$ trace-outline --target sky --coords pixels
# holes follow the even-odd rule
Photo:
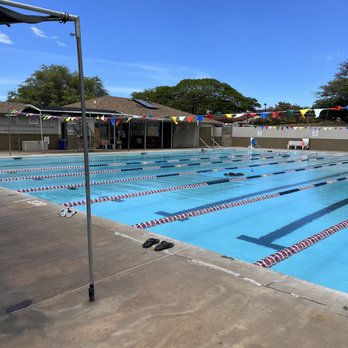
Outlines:
[[[81,16],[81,22],[84,75],[88,77],[98,76],[111,96],[129,97],[132,92],[162,86],[174,86],[183,79],[213,78],[230,85],[245,96],[255,98],[262,105],[272,106],[281,101],[297,104],[302,107],[312,106],[319,88],[333,79],[340,63],[348,59],[347,31],[344,14],[348,12],[348,1],[344,0],[125,0],[100,0],[96,1],[76,0],[31,0],[17,2]],[[0,26],[0,101],[6,101],[9,90],[16,90],[18,86],[44,65],[58,64],[67,66],[71,71],[77,71],[76,39],[69,34],[75,31],[73,21],[65,24],[49,22],[37,24],[17,24],[10,27]],[[18,12],[29,13],[22,9],[10,8]]]

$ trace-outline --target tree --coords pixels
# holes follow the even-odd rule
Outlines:
[[[348,105],[348,60],[347,60],[339,64],[339,69],[335,76],[333,80],[329,81],[326,85],[320,86],[319,90],[316,94],[318,97],[314,104],[314,107],[321,108],[338,106],[344,106]]]
[[[202,79],[187,79],[180,81],[175,87],[162,86],[140,92],[134,92],[131,97],[148,100],[172,107],[197,115],[205,114],[208,112],[215,113],[219,112],[224,113],[251,111],[260,106],[256,99],[252,98],[246,97],[230,86],[215,79],[204,78]]]
[[[288,102],[282,101],[280,101],[275,105],[273,109],[276,110],[282,111],[291,110],[299,110],[304,108],[306,107],[302,107],[297,104],[292,104]]]
[[[30,103],[39,106],[57,106],[69,104],[76,102],[80,100],[79,83],[79,76],[77,72],[71,72],[66,66],[58,65],[49,65],[51,66],[42,65],[40,69],[36,71],[27,79],[23,83],[19,85],[18,90],[9,91],[7,101],[14,102]],[[108,95],[99,77],[85,77],[85,95],[86,99],[90,99],[101,96]]]
[[[161,86],[151,89],[146,89],[142,92],[133,92],[131,97],[150,101],[168,106],[173,107],[174,100],[173,97],[173,87],[165,86]]]

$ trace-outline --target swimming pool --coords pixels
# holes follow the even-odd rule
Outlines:
[[[92,214],[141,228],[214,251],[223,255],[253,263],[333,226],[347,219],[348,153],[318,153],[298,151],[277,151],[234,149],[205,151],[185,151],[109,154],[90,154]],[[0,159],[0,186],[29,193],[36,197],[85,211],[85,197],[82,154],[61,156],[44,156]],[[305,280],[341,291],[348,292],[348,280],[345,273],[348,252],[345,247],[348,242],[348,229],[344,227],[324,240],[274,265],[271,269]]]

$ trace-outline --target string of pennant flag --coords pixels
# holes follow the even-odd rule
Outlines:
[[[109,116],[102,115],[98,115],[94,118],[97,120],[100,120],[104,122],[110,121],[112,125],[118,126],[125,119],[127,123],[133,119],[140,119],[163,120],[172,120],[176,125],[180,122],[186,121],[190,123],[194,121],[201,122],[206,115],[200,115],[178,116],[168,116],[144,115],[142,116],[130,114],[120,113],[120,114]],[[49,119],[63,120],[66,122],[72,122],[80,120],[81,118],[80,116],[62,115],[58,116],[56,115],[52,115],[41,113],[42,120],[51,120]],[[15,110],[10,110],[7,116],[15,116],[36,117],[40,117],[40,115],[36,113],[32,113],[22,112]]]
[[[250,117],[254,117],[259,115],[263,119],[271,115],[272,118],[277,118],[283,113],[287,114],[288,116],[293,117],[295,112],[299,112],[301,116],[305,119],[306,115],[309,111],[313,111],[315,115],[315,119],[319,117],[322,111],[327,110],[337,111],[348,110],[348,106],[343,107],[341,106],[335,106],[337,107],[327,108],[316,108],[314,109],[308,108],[296,110],[273,111],[253,112],[246,113],[226,114],[218,115],[221,116],[225,116],[228,118],[238,119],[246,115]],[[209,119],[209,116],[214,116],[212,117],[213,119],[215,115],[209,115],[207,116]]]
[[[172,120],[173,124],[177,124],[184,121],[189,123],[194,122],[200,123],[205,118],[212,120],[222,121],[222,117],[232,120],[237,120],[245,116],[252,118],[258,116],[264,119],[270,116],[274,119],[278,118],[281,114],[285,114],[290,117],[294,117],[294,113],[298,113],[305,119],[308,112],[310,111],[314,112],[315,118],[319,117],[322,111],[329,110],[337,111],[348,110],[348,106],[344,107],[340,106],[329,108],[317,108],[313,109],[309,108],[297,110],[273,111],[250,112],[236,113],[228,113],[224,114],[220,113],[214,114],[209,113],[205,115],[174,116],[168,116],[144,115],[142,116],[122,113],[110,116],[98,115],[94,119],[106,122],[112,122],[110,124],[118,126],[125,119],[127,123],[134,119],[164,120]],[[60,116],[45,114],[38,115],[37,113],[26,113],[15,110],[10,110],[7,116],[42,117],[42,120],[47,120],[54,119],[63,120],[66,122],[72,122],[80,120],[81,116],[62,115]]]

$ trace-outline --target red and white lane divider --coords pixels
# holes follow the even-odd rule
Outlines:
[[[18,189],[17,192],[26,193],[31,192],[35,192],[51,190],[60,189],[67,189],[83,187],[85,186],[85,183],[79,183],[75,184],[57,185],[56,185],[44,187],[28,188],[24,189]],[[90,182],[90,186],[108,184],[113,183],[117,183],[133,181],[140,180],[145,180],[152,179],[156,177],[155,175],[150,175],[152,176],[132,177],[131,178],[115,179],[107,180],[94,182]]]
[[[56,166],[46,167],[26,168],[8,169],[4,169],[0,170],[0,173],[5,173],[14,174],[22,172],[44,171],[51,170],[55,170],[74,169],[80,169],[85,167],[82,165],[70,165],[68,166]]]
[[[84,168],[84,165],[68,165],[66,166],[56,166],[40,167],[28,168],[6,169],[0,169],[0,173],[6,173],[13,174],[23,172],[43,171],[52,170],[78,169]],[[148,160],[150,161],[126,162],[114,162],[103,164],[90,164],[90,167],[96,167],[101,166],[99,167],[118,166],[132,165],[149,164],[155,164],[159,163],[163,164],[167,163],[184,162],[183,159],[171,159],[173,160],[154,161]],[[219,156],[197,157],[193,157],[187,160],[191,161],[205,159],[215,159],[230,158],[234,158],[238,157],[241,158],[246,157],[250,157],[250,155],[232,155],[230,156]],[[278,154],[272,157],[282,156],[285,154]],[[257,155],[262,157],[262,154]]]
[[[324,165],[314,167],[306,168],[300,168],[287,170],[280,172],[270,173],[255,175],[244,177],[233,178],[227,179],[228,178],[217,180],[209,181],[193,184],[184,185],[167,188],[150,190],[149,191],[137,192],[129,194],[118,195],[110,196],[105,196],[91,200],[91,203],[99,203],[107,201],[111,201],[142,196],[161,193],[165,192],[176,191],[187,189],[193,189],[214,184],[221,184],[225,183],[238,181],[242,181],[264,177],[295,172],[301,170],[301,171],[306,170],[316,169],[326,166]],[[75,201],[63,203],[63,205],[71,207],[74,206],[79,206],[87,204],[85,200],[81,200],[79,201]],[[110,183],[110,179],[109,182],[105,181],[102,183]],[[154,176],[151,178],[156,178],[159,176]],[[29,190],[25,192],[30,192]]]
[[[27,180],[34,180],[47,179],[54,178],[69,177],[84,176],[84,172],[79,172],[75,173],[64,173],[56,174],[40,175],[30,176],[20,177],[16,177],[4,178],[0,179],[0,182],[16,181]],[[116,173],[123,172],[123,170],[119,169],[110,169],[112,170],[108,170],[92,171],[90,173],[91,175],[96,174],[103,174]],[[158,167],[154,167],[150,168],[150,166],[148,170],[156,169],[160,169]]]
[[[226,203],[209,207],[188,212],[169,216],[144,222],[138,223],[131,226],[141,229],[149,228],[155,226],[172,222],[185,219],[210,213],[226,209],[244,205],[281,196],[277,193],[273,193],[275,194],[270,194],[256,197],[242,200],[234,202]]]
[[[161,166],[162,165],[148,167],[128,168],[111,169],[95,171],[90,172],[90,174],[103,174],[124,172],[135,171],[145,171],[163,169],[167,169],[170,167],[188,167],[193,165],[190,163],[179,163],[181,164],[176,164],[172,166],[165,165]],[[39,180],[44,179],[64,177],[77,176],[83,176],[85,172],[81,171],[76,173],[64,173],[40,175],[16,177],[0,178],[0,182],[18,181],[27,180]],[[196,164],[201,166],[219,163],[221,164],[234,162],[236,160],[222,160],[217,162],[216,161],[210,162],[202,162]],[[261,160],[270,158],[274,158],[276,156],[271,156],[269,157],[264,157],[258,158]]]
[[[200,184],[191,184],[174,187],[158,189],[139,192],[136,192],[127,194],[123,194],[111,196],[95,198],[96,199],[91,199],[91,203],[99,203],[109,201],[114,201],[123,199],[136,197],[149,195],[157,193],[169,192],[200,187],[207,186],[209,185],[206,183],[202,183]],[[82,200],[80,201],[69,202],[62,204],[65,206],[69,206],[67,207],[86,205],[86,200]]]
[[[151,227],[189,218],[206,214],[226,209],[249,204],[289,194],[310,189],[317,187],[335,183],[348,180],[348,177],[341,177],[341,178],[329,180],[327,181],[305,186],[303,186],[288,190],[265,195],[258,196],[238,201],[230,202],[191,211],[185,213],[177,214],[166,217],[161,218],[139,223],[132,225],[134,227],[141,229],[145,229]]]
[[[281,250],[254,263],[256,265],[262,267],[267,268],[271,267],[280,262],[305,249],[334,234],[348,227],[348,220],[345,220],[320,232],[301,241]]]
[[[25,193],[32,192],[46,191],[60,189],[66,189],[77,188],[85,186],[85,183],[77,183],[75,184],[57,185],[38,187],[26,188],[22,189],[18,189],[17,192]],[[94,181],[90,183],[91,186],[108,184],[124,182],[152,179],[166,177],[162,175],[152,175],[150,176],[133,177],[122,179],[112,179],[100,181]],[[192,175],[197,174],[202,172],[200,171],[187,171],[189,172],[168,173],[167,177],[172,176],[179,176]],[[308,160],[298,159],[300,160],[282,161],[276,162],[276,164],[290,163],[307,161]],[[224,171],[231,168],[214,168],[205,172],[213,172]],[[251,168],[257,167],[254,165],[243,165],[234,167],[233,169],[239,169],[253,167]],[[257,166],[259,167],[267,166],[271,163],[262,163]],[[332,165],[330,164],[324,164],[321,166]],[[35,178],[33,177],[25,177],[28,178]],[[40,175],[39,179],[43,177]],[[90,174],[95,173],[94,171]]]
[[[43,171],[54,170],[77,169],[83,169],[85,165],[69,165],[67,166],[58,166],[40,167],[28,168],[6,169],[0,169],[0,173],[6,173],[13,174],[23,172]],[[91,164],[90,167],[112,167],[117,166],[134,165],[147,164],[151,164],[160,163],[157,161],[141,161],[137,162],[114,162],[103,164]],[[185,162],[180,159],[173,159],[171,160],[161,161],[161,164],[170,163],[181,162]],[[232,155],[234,156],[228,156],[225,158],[244,157],[251,157],[248,155],[238,156]],[[204,159],[214,159],[221,158],[221,156],[211,156]],[[200,157],[191,157],[190,161],[196,160],[200,160]]]

